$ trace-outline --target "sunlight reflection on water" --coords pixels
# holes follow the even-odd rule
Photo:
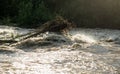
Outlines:
[[[83,42],[92,43],[96,43],[97,41],[91,36],[84,34],[76,34],[72,36],[71,40],[74,41],[79,42],[79,41]]]
[[[114,57],[116,61],[116,55],[117,56],[118,55],[118,58],[117,58],[119,61],[119,55],[116,53],[113,55],[107,54],[106,53],[114,51],[116,49],[114,49],[111,51],[108,50],[112,50],[110,48],[102,50],[100,49],[103,49],[103,46],[94,45],[94,43],[96,43],[101,39],[103,38],[104,39],[111,37],[111,39],[113,39],[117,36],[118,38],[120,31],[115,33],[114,35],[110,35],[115,31],[110,32],[104,31],[98,31],[94,29],[81,29],[77,31],[72,31],[72,32],[69,38],[73,41],[74,41],[73,43],[74,45],[74,42],[84,42],[90,44],[90,46],[91,50],[87,49],[80,50],[82,49],[80,48],[77,50],[72,51],[70,47],[69,48],[67,47],[60,48],[60,46],[54,47],[49,47],[54,49],[56,48],[60,49],[58,50],[56,51],[47,51],[43,53],[41,52],[35,52],[29,51],[31,52],[25,52],[24,50],[18,49],[17,49],[18,51],[21,50],[21,52],[11,53],[9,55],[7,54],[0,54],[0,71],[2,72],[1,74],[5,73],[8,74],[82,74],[82,70],[85,74],[99,74],[97,73],[106,74],[117,74],[116,71],[116,66],[114,66],[112,65],[117,64],[119,67],[119,62],[118,63],[117,60],[115,64],[114,60]],[[42,50],[45,51],[45,49],[50,49],[46,47],[47,48],[38,48],[38,50]],[[93,51],[97,51],[98,52],[93,52]],[[92,43],[93,45],[92,47],[91,45]],[[116,51],[120,51],[119,49]],[[99,51],[100,53],[99,55],[98,53]],[[100,54],[103,53],[104,52],[105,54]],[[113,61],[114,63],[112,64],[112,61]],[[62,34],[61,36],[63,37]],[[55,38],[57,37],[56,35]],[[111,61],[108,60],[113,60]],[[79,44],[81,43],[77,43]],[[34,48],[33,50],[35,50]],[[104,59],[105,57],[105,61]],[[109,64],[110,62],[111,64]],[[85,50],[87,51],[84,51]],[[114,56],[115,54],[115,57]]]

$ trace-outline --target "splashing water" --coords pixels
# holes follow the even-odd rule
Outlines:
[[[40,46],[36,46],[36,48],[25,48],[26,50],[30,50],[27,52],[23,50],[25,49],[18,49],[13,47],[12,49],[10,46],[9,51],[7,50],[8,48],[2,50],[0,54],[0,74],[83,74],[81,73],[88,74],[119,74],[120,68],[120,47],[116,47],[102,46],[95,43],[99,42],[101,40],[112,39],[116,40],[115,39],[120,37],[120,31],[109,30],[105,30],[87,29],[81,29],[77,30],[72,30],[70,31],[68,36],[73,42],[74,45],[76,41],[78,44],[82,44],[83,41],[85,45],[86,44],[90,44],[90,45],[87,50],[87,48],[83,48],[79,47],[77,50],[77,48],[73,48],[76,50],[72,50],[74,49],[70,47],[72,45],[62,45],[54,47],[55,46],[48,46],[50,47],[44,46],[45,47]],[[65,41],[67,41],[64,36],[60,35],[59,36],[55,34],[48,34],[50,33],[43,35],[43,38],[50,38],[49,40],[54,37],[55,39],[59,39],[61,38],[61,41],[55,43],[56,40],[54,41],[55,40],[51,41],[56,44],[59,44]],[[13,49],[17,51],[10,53],[9,52],[10,50],[14,50]],[[40,38],[35,37],[37,42]],[[18,31],[21,33],[24,31]],[[53,52],[52,50],[53,48]],[[34,43],[34,40],[33,41]],[[59,50],[56,50],[57,49]]]
[[[72,36],[71,39],[73,41],[77,42],[81,42],[92,43],[96,43],[97,41],[91,36],[90,36],[83,34],[76,34]]]

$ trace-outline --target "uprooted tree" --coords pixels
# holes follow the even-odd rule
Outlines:
[[[42,34],[40,33],[51,32],[56,32],[62,34],[66,33],[66,32],[76,26],[75,24],[68,22],[69,21],[64,19],[60,16],[57,16],[56,18],[52,20],[47,22],[36,29],[34,29],[36,30],[31,33],[29,33],[25,35],[17,37],[17,38],[21,40],[17,41],[15,40],[16,38],[13,40],[9,40],[5,41],[7,40],[2,40],[3,43],[13,43],[13,44],[18,42],[23,41],[32,37],[37,37],[35,36]]]
[[[64,31],[64,33],[68,30],[73,29],[71,28],[76,27],[76,25],[72,23],[71,23],[64,19],[60,16],[58,16],[53,20],[49,21],[42,25],[33,32],[33,33],[22,39],[23,40],[27,39],[31,37],[34,37],[40,34],[41,33],[48,32],[46,31],[51,32],[63,33]]]

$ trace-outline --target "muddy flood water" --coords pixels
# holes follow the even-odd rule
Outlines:
[[[53,33],[48,32],[38,35],[40,36],[30,38],[24,41],[21,41],[17,43],[10,45],[12,44],[1,44],[0,47],[0,74],[120,74],[120,30],[100,29],[89,29],[81,28],[77,28],[68,32],[68,34],[64,35]],[[21,35],[26,34],[33,31],[35,29],[24,29],[15,27],[1,26],[0,29],[0,39],[11,39]]]

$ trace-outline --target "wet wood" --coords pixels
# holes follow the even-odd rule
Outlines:
[[[0,40],[0,44],[9,43],[16,43],[18,41],[12,40]]]
[[[47,31],[51,32],[55,32],[60,33],[66,30],[68,30],[74,27],[76,27],[76,25],[72,23],[71,23],[59,16],[60,17],[56,17],[56,19],[49,21],[42,25],[38,28],[31,34],[24,38],[23,39],[23,40],[27,39],[31,37],[34,37],[40,34],[41,33],[47,32]]]

